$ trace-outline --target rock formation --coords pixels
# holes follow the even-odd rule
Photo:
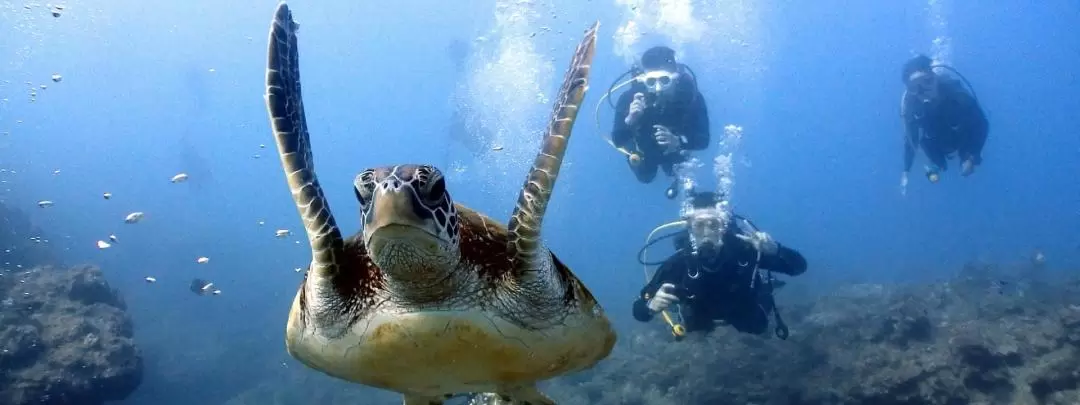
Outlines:
[[[649,331],[624,334],[613,356],[591,371],[551,382],[545,389],[562,405],[651,405],[668,404],[844,405],[1080,404],[1080,281],[1051,284],[1029,283],[1020,287],[989,277],[964,277],[948,282],[900,287],[861,284],[805,305],[793,305],[786,311],[792,335],[787,341],[766,337],[739,335],[727,327],[710,336],[695,336],[676,343],[656,324]],[[966,274],[991,274],[989,268],[972,268]]]
[[[42,243],[29,239],[25,221],[21,221],[0,206],[0,225],[0,243],[7,251],[6,262],[0,268],[0,403],[7,405],[94,405],[127,397],[141,382],[143,368],[141,355],[133,340],[133,326],[124,302],[105,280],[101,271],[93,267],[61,268],[35,265],[47,260],[47,251],[34,245]]]

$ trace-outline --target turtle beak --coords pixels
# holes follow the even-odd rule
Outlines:
[[[372,252],[388,247],[399,246],[403,248],[407,245],[420,250],[437,250],[437,233],[434,229],[435,225],[430,213],[420,202],[412,188],[404,187],[396,190],[379,188],[375,193],[370,209],[365,215],[364,237],[365,243]]]

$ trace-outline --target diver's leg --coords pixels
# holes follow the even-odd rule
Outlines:
[[[650,183],[655,179],[658,169],[658,163],[653,159],[643,157],[635,164],[633,161],[629,162],[630,167],[639,182],[644,183]]]
[[[680,180],[675,170],[675,165],[684,162],[680,159],[673,159],[669,156],[665,156],[660,165],[666,176],[670,178],[672,182],[666,190],[665,194],[667,198],[672,199],[679,195]]]
[[[676,176],[676,173],[674,167],[677,164],[682,162],[680,161],[668,159],[664,159],[666,160],[660,164],[660,165],[666,176],[672,177]]]
[[[764,308],[758,304],[754,303],[744,308],[731,316],[728,322],[740,332],[758,335],[765,333],[768,328],[768,317]]]
[[[975,166],[980,165],[982,161],[981,153],[986,141],[987,135],[987,131],[979,130],[977,131],[970,131],[964,134],[960,141],[958,149],[959,154],[962,161],[963,174],[968,175],[972,173]]]
[[[946,153],[942,147],[938,143],[931,139],[922,139],[921,146],[924,153],[934,166],[936,166],[935,170],[939,172],[947,170]]]

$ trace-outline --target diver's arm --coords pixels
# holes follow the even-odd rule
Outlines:
[[[633,94],[629,91],[625,91],[619,97],[615,105],[615,109],[611,134],[611,140],[617,147],[630,149],[634,129],[627,125],[625,121],[630,109],[630,105],[633,100]]]
[[[807,264],[806,260],[802,254],[795,250],[777,243],[778,248],[776,252],[772,254],[762,256],[761,260],[760,267],[776,272],[782,273],[791,276],[796,276],[805,272],[807,268]]]
[[[915,152],[915,148],[918,141],[919,129],[909,111],[909,100],[907,90],[902,93],[900,104],[900,116],[903,122],[904,130],[904,142],[903,173],[908,173],[913,163]]]
[[[966,107],[965,127],[975,135],[984,136],[989,132],[989,122],[983,110],[976,99],[967,92],[963,92],[959,97],[963,97],[963,102]]]
[[[911,140],[912,138],[909,131],[904,142],[904,155],[903,172],[906,173],[910,171],[912,165],[914,160],[915,150]]]
[[[703,95],[695,91],[693,98],[689,106],[690,110],[685,127],[685,133],[676,135],[683,136],[684,149],[689,150],[702,150],[707,149],[711,137],[709,127],[710,125],[707,106],[705,101]]]
[[[909,118],[909,117],[904,116],[904,159],[903,173],[909,172],[914,160],[915,150],[915,146],[918,138],[919,130],[916,124]]]
[[[669,259],[662,264],[648,284],[642,288],[638,297],[633,304],[633,315],[636,320],[643,322],[647,322],[653,319],[654,314],[648,307],[648,301],[664,283],[671,283],[673,278],[671,276],[676,271],[679,266],[673,263],[682,263],[680,261]]]

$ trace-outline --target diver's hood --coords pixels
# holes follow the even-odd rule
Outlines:
[[[678,220],[660,225],[653,229],[646,238],[644,246],[639,253],[639,261],[647,267],[649,264],[647,258],[647,252],[649,247],[663,239],[672,238],[686,238],[685,246],[680,246],[681,242],[676,244],[676,250],[681,250],[691,248],[688,237],[689,231],[688,220]],[[733,231],[737,234],[746,236],[753,235],[760,230],[754,224],[744,217],[737,215],[733,215],[727,229],[720,233],[720,241],[714,245],[714,249],[722,247],[729,233]],[[657,235],[666,231],[671,231],[673,232],[657,237]],[[731,226],[735,227],[733,230]]]

